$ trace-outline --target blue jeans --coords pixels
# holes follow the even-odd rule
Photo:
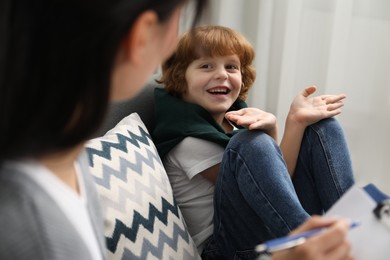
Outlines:
[[[254,247],[265,240],[286,235],[292,230],[301,224],[313,214],[321,214],[334,204],[337,199],[354,183],[351,162],[347,145],[342,129],[336,120],[332,118],[323,120],[310,126],[305,130],[293,179],[289,175],[279,147],[270,136],[260,131],[243,131],[232,137],[225,151],[219,176],[215,187],[214,204],[214,232],[210,246],[206,246],[202,256],[206,259],[215,259],[218,254],[227,259],[252,259],[256,257]]]

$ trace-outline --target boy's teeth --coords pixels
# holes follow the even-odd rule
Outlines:
[[[226,94],[227,92],[227,90],[223,89],[216,89],[212,90],[209,90],[209,93],[218,94]]]

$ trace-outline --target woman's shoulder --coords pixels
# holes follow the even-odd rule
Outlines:
[[[0,212],[1,226],[6,225],[3,223],[8,223],[12,225],[12,223],[21,221],[24,223],[30,222],[32,227],[40,224],[36,222],[42,211],[49,211],[53,209],[54,204],[49,197],[36,182],[23,173],[3,168],[0,171]]]
[[[0,231],[0,259],[31,259],[36,260],[55,259],[89,259],[88,251],[86,250],[80,237],[63,212],[49,195],[31,178],[20,172],[2,168],[0,171]],[[65,258],[64,252],[70,253]]]
[[[14,174],[18,174],[2,169],[0,172],[0,232],[1,247],[0,254],[0,259],[47,259],[42,249],[45,240],[43,235],[41,221],[39,221],[37,213],[41,210],[33,203],[35,194],[29,191],[24,188],[29,179],[22,175],[11,178],[3,175]],[[38,189],[35,193],[39,193]]]

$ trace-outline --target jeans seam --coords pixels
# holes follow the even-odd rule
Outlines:
[[[271,210],[283,224],[288,228],[290,232],[292,229],[285,220],[277,211],[270,202],[270,199],[267,197],[265,192],[259,187],[257,183],[254,179],[253,177],[253,173],[249,170],[249,168],[246,163],[243,157],[241,157],[240,153],[237,151],[231,148],[230,147],[230,151],[234,152],[236,155],[242,162],[245,167],[247,172],[249,172],[249,176],[251,180],[256,188],[256,189],[260,191],[263,198],[265,198],[266,203],[267,207],[271,209]],[[274,235],[268,225],[265,225],[268,230]],[[240,192],[244,195],[246,193]],[[236,176],[235,176],[236,178],[238,177]],[[236,172],[235,175],[237,174]]]
[[[330,158],[330,153],[328,147],[328,146],[321,136],[325,135],[322,128],[317,126],[317,124],[313,124],[315,125],[311,125],[310,127],[317,136],[321,145],[322,150],[323,149],[325,156],[326,161],[329,168],[330,175],[332,179],[332,182],[338,193],[339,194],[336,195],[341,196],[342,193],[340,184],[335,177],[335,171],[332,158]],[[310,140],[310,138],[307,139]]]

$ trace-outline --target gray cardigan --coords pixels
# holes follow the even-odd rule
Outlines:
[[[17,172],[6,171],[4,168],[0,168],[0,259],[25,260],[25,259],[34,260],[86,260],[91,259],[90,253],[83,241],[74,227],[51,197],[34,181],[24,174]],[[88,209],[94,230],[97,234],[102,254],[104,254],[105,250],[102,215],[96,192],[95,187],[88,169],[88,162],[85,156],[81,162],[81,166],[86,188],[86,194],[88,202]]]

